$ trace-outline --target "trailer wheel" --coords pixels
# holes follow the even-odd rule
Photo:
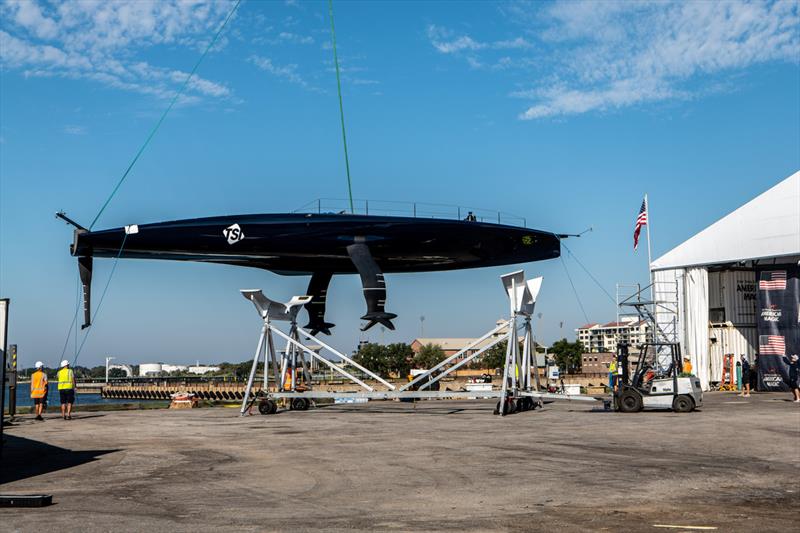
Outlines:
[[[673,401],[672,408],[674,412],[681,413],[691,412],[694,408],[694,401],[690,396],[686,395],[680,395],[675,397]]]
[[[522,397],[517,400],[517,412],[523,412],[528,410],[529,409],[528,402],[528,398],[526,397]]]
[[[277,405],[274,401],[270,399],[260,401],[258,405],[258,409],[260,414],[265,415],[274,414],[277,410]]]
[[[618,404],[619,402],[619,410],[625,413],[629,413],[641,411],[643,407],[643,402],[641,396],[637,393],[630,390],[625,390],[619,397]]]
[[[294,410],[303,411],[308,410],[310,403],[307,398],[293,398],[291,402],[291,409]]]
[[[525,397],[520,400],[521,406],[521,410],[524,411],[532,410],[536,407],[535,403],[532,398],[528,397]]]
[[[516,400],[516,408],[514,412],[523,412],[527,410],[527,398],[523,397]]]
[[[499,400],[493,413],[496,415],[504,414],[503,415],[514,413],[516,409],[516,404],[513,399],[509,398],[503,400]]]

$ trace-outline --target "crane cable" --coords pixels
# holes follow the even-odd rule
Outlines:
[[[130,173],[136,163],[159,129],[166,117],[184,92],[192,78],[211,49],[217,42],[224,29],[237,10],[242,0],[237,0],[233,6],[195,64],[150,132],[110,194],[89,226],[90,232],[98,220]],[[78,347],[77,340],[77,318],[80,302],[77,303],[72,322],[69,327],[64,345],[62,349],[62,357],[63,359],[74,326],[75,328],[75,353],[73,363],[73,367],[89,335],[89,330]],[[114,273],[119,259],[122,254],[127,238],[127,231],[117,255],[105,287],[94,313],[96,318],[98,314]]]
[[[561,244],[567,251],[569,254],[578,264],[594,282],[606,295],[616,305],[616,300],[611,295],[596,278],[583,264],[577,257],[562,241]]]
[[[570,275],[565,262],[563,256],[559,256],[560,259],[575,296],[579,306],[582,312],[587,323],[590,323],[579,295],[574,284],[571,276]]]
[[[350,212],[354,214],[352,190],[350,170],[348,153],[345,126],[340,76],[340,71],[337,50],[333,10],[333,5],[332,0],[329,0],[329,15],[331,28],[332,44],[337,83],[338,98],[340,115],[346,171]]]
[[[93,227],[119,189],[142,154],[160,127],[164,120],[188,85],[191,79],[208,53],[217,41],[223,30],[241,3],[241,0],[237,0],[233,7],[228,14],[198,60],[193,67],[149,134],[130,163],[90,225],[89,230],[91,231]]]

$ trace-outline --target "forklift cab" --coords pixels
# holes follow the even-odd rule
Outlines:
[[[629,371],[629,360],[628,345],[622,344],[617,348],[617,361],[621,370],[617,385],[613,393],[614,409],[625,413],[636,412],[646,409],[671,409],[676,412],[689,412],[702,405],[702,392],[699,379],[694,376],[681,377],[682,369],[682,358],[679,343],[670,343],[654,342],[641,345],[638,359]]]

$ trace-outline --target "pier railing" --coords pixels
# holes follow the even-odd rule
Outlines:
[[[376,215],[457,220],[472,220],[484,222],[526,227],[526,218],[508,213],[480,208],[436,203],[354,199],[352,214],[367,215]],[[327,214],[332,213],[351,214],[349,199],[318,198],[294,210],[295,213],[306,213]]]

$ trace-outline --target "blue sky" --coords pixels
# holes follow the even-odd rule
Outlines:
[[[594,231],[566,244],[612,295],[617,282],[646,282],[646,248],[632,253],[632,227],[644,192],[650,196],[654,258],[800,168],[800,26],[797,3],[477,2],[338,2],[334,4],[354,194],[358,198],[447,203],[498,209],[526,217],[530,226],[558,232]],[[58,362],[75,306],[77,267],[68,252],[72,231],[52,216],[59,209],[88,225],[229,10],[231,2],[39,2],[0,3],[0,295],[12,298],[9,339],[19,345],[21,364]],[[288,211],[318,197],[346,198],[346,184],[326,2],[244,2],[96,227],[222,214]],[[236,291],[257,286],[279,300],[304,292],[307,280],[234,267],[122,260],[79,362],[98,365],[107,354],[128,362],[238,361],[251,357],[259,327],[257,316]],[[513,267],[454,272],[389,276],[388,310],[399,314],[396,332],[369,331],[372,341],[409,342],[419,334],[422,314],[426,336],[478,336],[507,311],[498,276]],[[567,335],[585,321],[560,261],[523,265],[529,275],[544,275],[537,330],[547,343]],[[338,325],[331,343],[349,352],[359,339],[358,318],[364,311],[357,276],[343,276],[331,284],[329,319]],[[589,320],[613,320],[615,306],[571,257],[564,258]],[[95,304],[111,268],[111,260],[96,261]]]

